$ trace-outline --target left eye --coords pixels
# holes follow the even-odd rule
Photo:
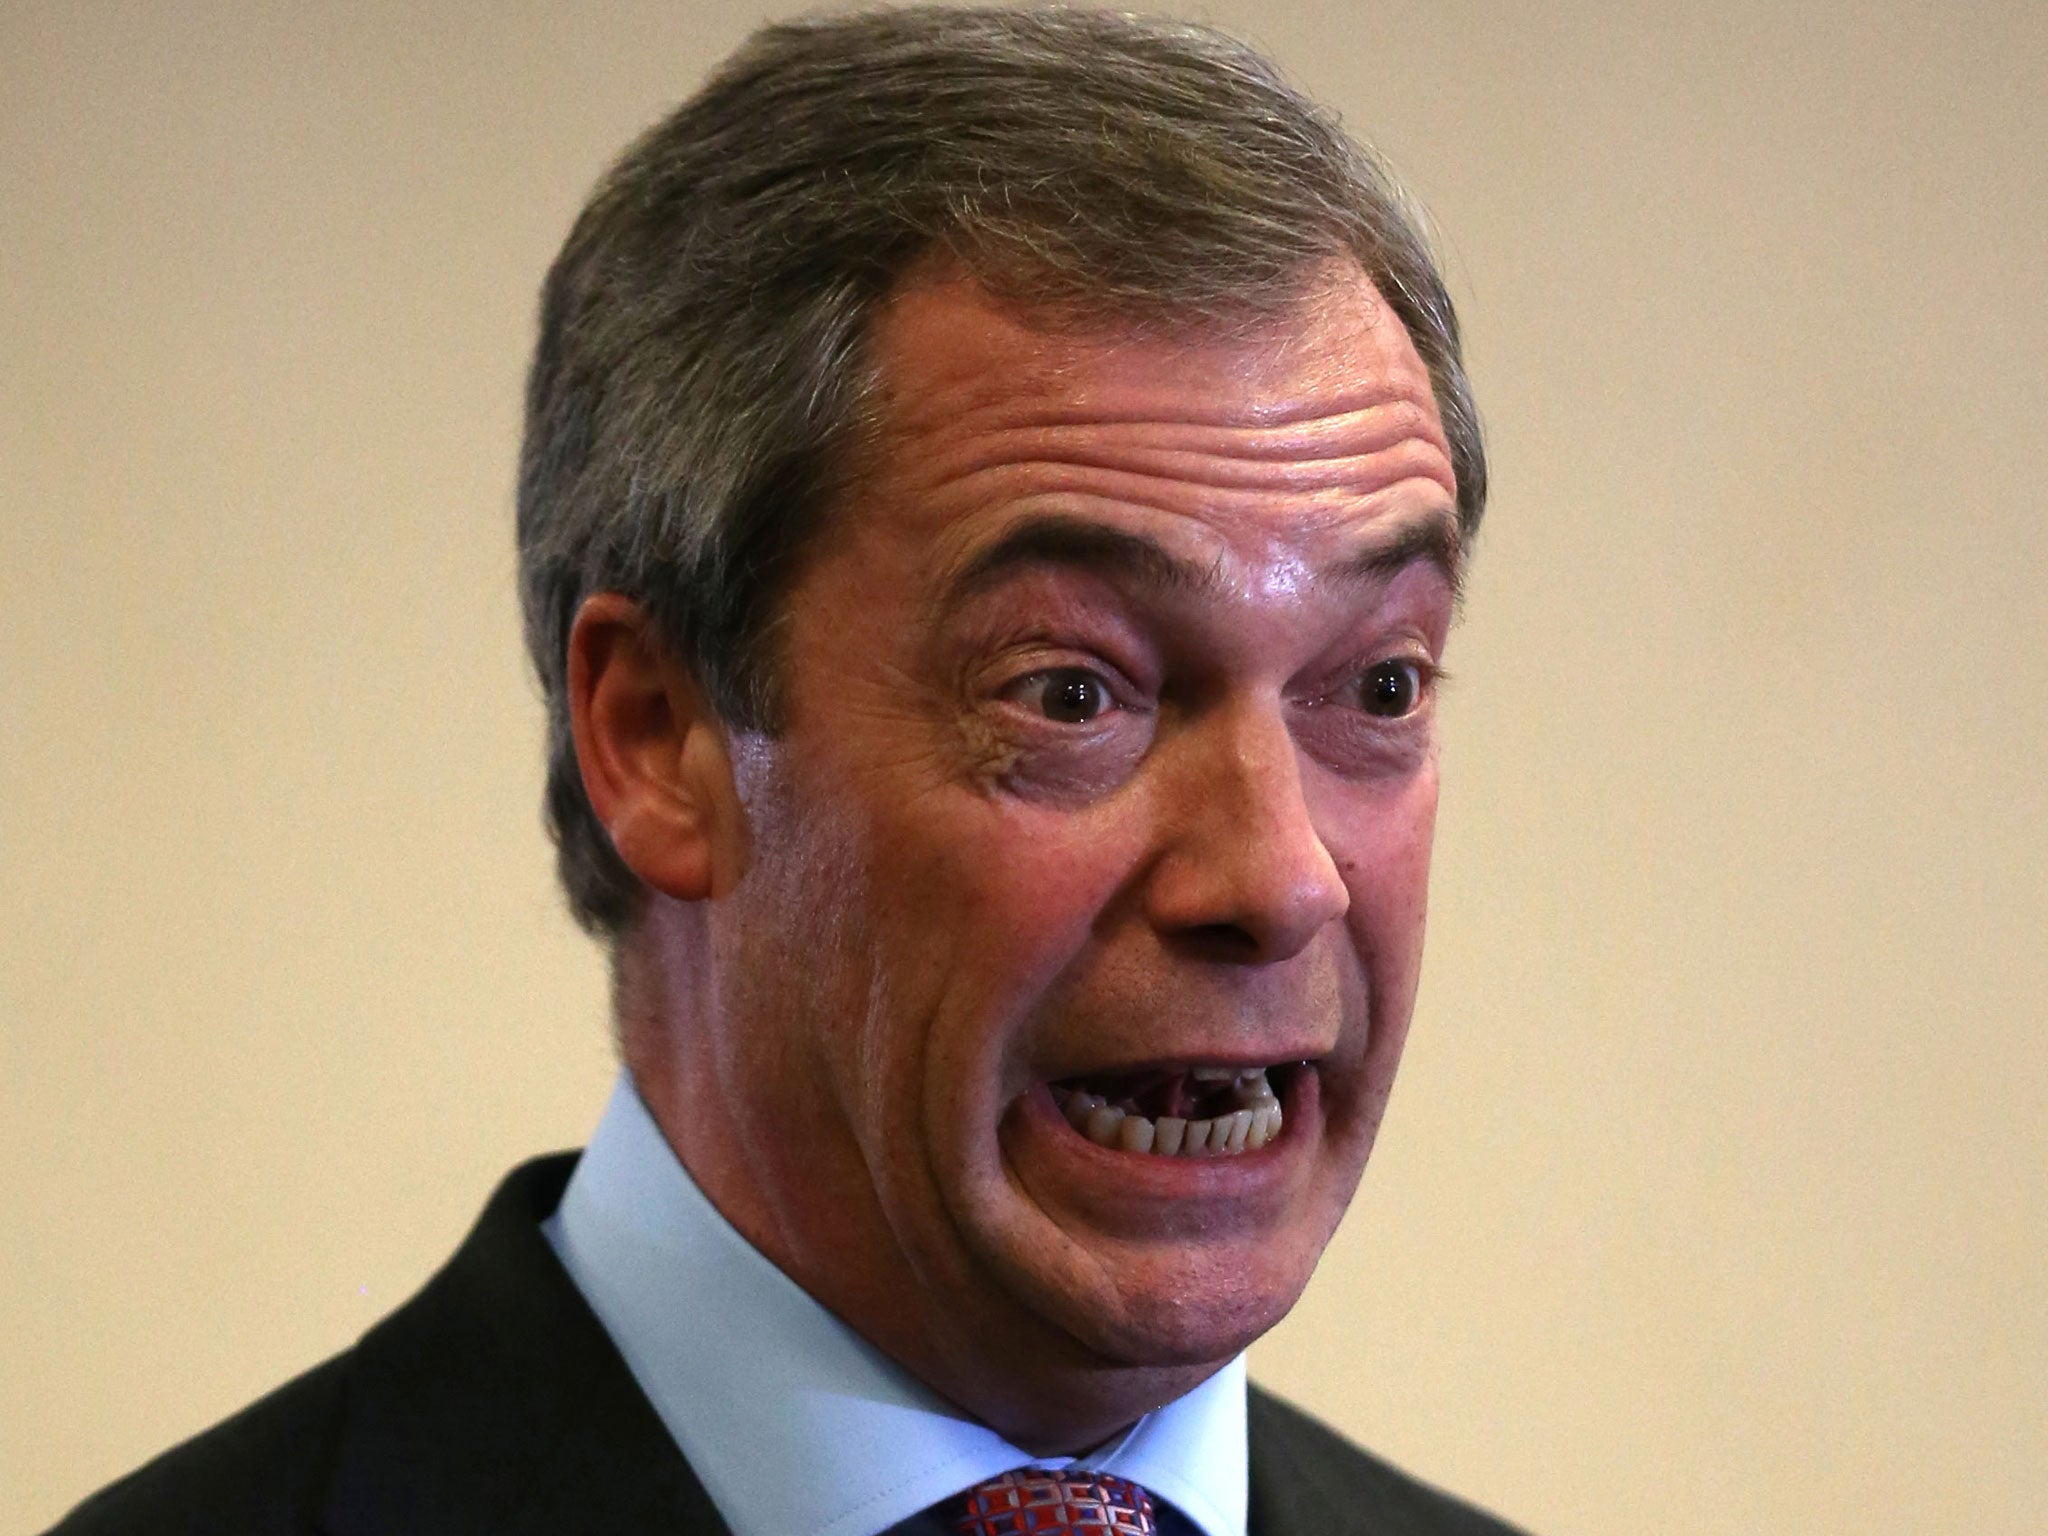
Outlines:
[[[1036,673],[1020,680],[1009,694],[1015,701],[1038,712],[1048,720],[1065,724],[1086,724],[1112,707],[1113,699],[1107,684],[1097,674],[1078,668],[1059,668]]]
[[[1418,663],[1401,660],[1390,660],[1378,663],[1366,672],[1360,683],[1360,703],[1366,713],[1385,718],[1399,718],[1412,713],[1422,702],[1426,680],[1424,669]]]

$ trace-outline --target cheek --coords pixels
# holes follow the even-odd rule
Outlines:
[[[935,799],[919,831],[919,853],[903,861],[906,877],[888,892],[890,948],[924,970],[918,989],[926,998],[942,1040],[934,1044],[958,1065],[976,1055],[986,1068],[989,1051],[1029,1047],[1030,1022],[1072,967],[1090,950],[1099,917],[1128,877],[1138,853],[1136,835],[1113,815],[1077,815],[1011,801],[991,800],[964,791]]]
[[[1112,814],[1077,815],[1012,801],[982,803],[972,823],[948,849],[956,916],[974,928],[993,951],[988,958],[1007,953],[1013,958],[1016,984],[1044,987],[1087,945],[1098,916],[1127,877],[1142,839]]]
[[[1354,947],[1366,971],[1368,1026],[1363,1037],[1362,1094],[1350,1111],[1332,1104],[1339,1131],[1347,1124],[1370,1145],[1398,1069],[1416,997],[1426,922],[1428,878],[1437,794],[1434,766],[1380,798],[1369,815],[1355,817],[1352,835],[1341,852],[1332,849],[1352,897],[1346,920]]]
[[[1426,916],[1428,883],[1438,791],[1438,777],[1433,764],[1413,777],[1374,795],[1369,806],[1355,810],[1345,823],[1346,834],[1332,851],[1351,895],[1350,922],[1371,967],[1375,988],[1412,992],[1414,973],[1419,965]]]

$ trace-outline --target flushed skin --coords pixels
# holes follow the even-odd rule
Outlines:
[[[1034,1451],[1079,1449],[1194,1385],[1278,1320],[1295,1301],[1357,1184],[1390,1089],[1415,995],[1437,787],[1434,677],[1453,612],[1458,558],[1453,473],[1425,370],[1398,321],[1356,268],[1331,268],[1292,317],[1230,341],[1079,331],[1016,312],[961,275],[927,271],[903,285],[871,334],[882,397],[876,442],[786,602],[787,722],[775,738],[727,731],[621,597],[586,602],[570,642],[571,703],[584,782],[621,855],[657,895],[622,957],[621,1016],[629,1067],[671,1143],[722,1213],[824,1304],[938,1390]],[[1059,1117],[1049,1084],[1157,1067],[1292,1064],[1284,1135],[1246,1156],[1171,1160],[1097,1147]]]

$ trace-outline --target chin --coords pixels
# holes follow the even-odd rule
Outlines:
[[[1093,1320],[1096,1338],[1085,1340],[1094,1352],[1123,1365],[1156,1369],[1219,1368],[1254,1343],[1287,1315],[1302,1294],[1299,1287],[1282,1293],[1227,1299],[1211,1297],[1150,1298],[1113,1319]]]
[[[1303,1293],[1324,1243],[1320,1240],[1292,1246],[1291,1255],[1269,1250],[1251,1255],[1235,1242],[1214,1253],[1195,1245],[1138,1257],[1116,1252],[1013,1274],[1011,1290],[1027,1307],[1097,1360],[1115,1367],[1176,1370],[1215,1369],[1242,1352],[1284,1318]]]

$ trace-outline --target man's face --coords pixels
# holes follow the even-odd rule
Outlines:
[[[761,1244],[840,1314],[903,1359],[1031,1348],[1100,1366],[1205,1367],[1231,1357],[1292,1306],[1355,1188],[1388,1096],[1415,995],[1438,780],[1434,678],[1452,615],[1457,548],[1452,470],[1426,374],[1397,318],[1354,271],[1254,341],[1185,344],[1034,329],[964,279],[908,285],[879,319],[872,353],[885,387],[879,448],[787,600],[787,730],[734,745],[751,846],[738,888],[713,904],[716,1064],[683,1144]],[[1249,1109],[1235,1143],[1213,1122]]]

